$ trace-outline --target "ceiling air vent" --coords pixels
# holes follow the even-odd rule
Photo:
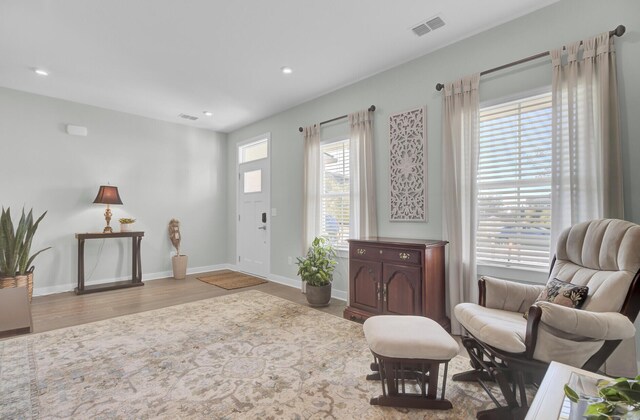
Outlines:
[[[421,36],[431,31],[431,29],[424,23],[412,28],[412,30],[417,36]]]
[[[199,119],[198,118],[198,117],[182,113],[178,115],[181,118],[194,121]]]
[[[418,36],[422,36],[432,31],[440,28],[446,24],[441,17],[437,16],[432,18],[431,18],[425,22],[417,25],[410,29]]]
[[[434,17],[436,18],[431,19],[425,23],[430,27],[431,30],[435,30],[444,26],[445,22],[439,17]]]

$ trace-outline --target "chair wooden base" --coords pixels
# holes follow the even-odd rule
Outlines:
[[[526,416],[528,409],[526,406],[525,408],[519,407],[515,408],[503,407],[497,407],[497,408],[481,411],[477,413],[476,418],[479,420],[523,420]]]
[[[382,395],[375,397],[370,400],[371,405],[412,408],[447,410],[453,407],[450,401],[445,398],[446,379],[449,361],[402,359],[383,357],[372,352],[374,356],[374,361],[370,368],[375,372],[366,376],[367,380],[380,380],[382,387]],[[438,398],[438,374],[441,363],[444,365],[444,376],[440,398]],[[410,388],[419,388],[419,393],[410,392]]]
[[[419,396],[380,396],[371,398],[370,403],[372,405],[395,407],[413,408],[442,410],[453,409],[452,404],[449,400],[429,399]]]
[[[463,345],[469,354],[472,370],[453,375],[452,380],[465,382],[476,381],[486,392],[497,408],[478,412],[477,419],[482,420],[519,420],[524,418],[528,410],[528,403],[524,384],[536,384],[540,381],[546,371],[547,365],[533,360],[520,360],[518,356],[499,351],[482,343],[471,336],[462,338]],[[493,382],[498,385],[506,403],[504,407],[493,394],[485,382]]]

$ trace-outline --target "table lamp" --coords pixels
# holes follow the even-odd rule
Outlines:
[[[112,204],[123,204],[120,197],[118,192],[118,188],[114,186],[106,186],[102,185],[99,189],[98,193],[93,203],[106,204],[107,206],[106,210],[104,214],[106,222],[106,226],[103,231],[103,233],[112,233],[113,231],[110,226],[110,222],[112,214],[109,206]]]

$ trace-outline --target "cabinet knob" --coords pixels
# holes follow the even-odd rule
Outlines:
[[[356,252],[358,255],[362,255],[366,254],[366,249],[358,248],[356,251]]]

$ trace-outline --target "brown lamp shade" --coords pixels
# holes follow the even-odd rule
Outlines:
[[[118,188],[114,186],[106,186],[102,185],[104,186],[100,186],[98,193],[93,203],[106,204],[123,204],[118,192]]]

